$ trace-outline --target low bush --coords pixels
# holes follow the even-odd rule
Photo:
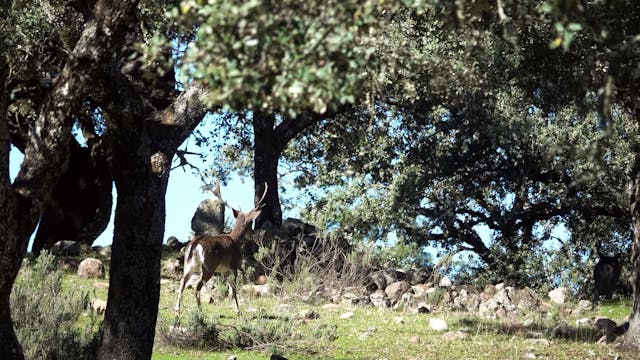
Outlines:
[[[11,296],[11,310],[17,337],[22,345],[26,359],[95,359],[99,341],[99,335],[96,324],[97,320],[90,313],[86,318],[81,318],[89,302],[88,292],[75,289],[62,289],[62,272],[57,269],[55,257],[44,251],[33,263],[23,266],[15,282]]]

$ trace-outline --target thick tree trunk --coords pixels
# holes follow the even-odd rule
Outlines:
[[[0,351],[3,355],[3,359],[24,359],[23,353],[14,331],[9,304],[9,298],[12,287],[0,289]]]
[[[253,124],[255,141],[254,164],[255,198],[257,202],[264,192],[264,184],[268,184],[268,190],[265,200],[265,204],[260,215],[256,220],[255,227],[258,228],[268,225],[279,228],[282,223],[282,211],[278,191],[278,175],[277,171],[279,159],[282,151],[281,141],[276,135],[274,129],[274,116],[254,113]]]
[[[103,340],[98,359],[149,359],[152,353],[160,292],[160,265],[165,217],[165,196],[168,179],[168,171],[172,154],[152,153],[149,144],[149,140],[145,139],[135,148],[124,146],[120,149],[114,149],[113,161],[120,166],[114,167],[113,173],[118,195],[114,225],[114,234],[110,272],[110,284],[108,296],[108,305],[103,326]],[[159,161],[165,162],[157,168],[153,165]]]
[[[75,142],[71,142],[71,152],[68,170],[62,176],[52,195],[47,200],[32,247],[32,252],[37,255],[43,249],[48,249],[58,241],[63,240],[71,240],[88,245],[92,245],[94,240],[101,234],[109,223],[112,205],[112,180],[106,156],[100,155],[92,156],[92,148],[84,148]]]
[[[636,156],[633,173],[634,181],[631,197],[631,209],[633,225],[633,241],[631,261],[633,296],[633,304],[630,318],[629,319],[629,329],[625,334],[623,340],[620,345],[621,349],[633,352],[640,352],[640,156]]]
[[[118,195],[114,225],[114,234],[110,272],[110,283],[107,308],[102,328],[103,332],[102,344],[98,355],[98,359],[150,359],[153,348],[160,290],[160,264],[165,221],[165,198],[171,162],[176,150],[202,119],[206,112],[200,101],[204,88],[194,82],[174,102],[172,106],[158,114],[149,114],[145,121],[137,121],[131,118],[120,121],[112,138],[112,160],[114,165],[112,172]],[[119,91],[125,87],[118,87],[113,98],[117,104],[125,104],[128,100],[124,98],[117,98],[118,94],[132,100],[135,96]],[[112,113],[125,117],[137,112],[131,111],[120,113],[114,108]],[[158,116],[164,121],[152,121]]]

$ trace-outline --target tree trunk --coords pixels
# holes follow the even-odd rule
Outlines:
[[[633,304],[630,318],[629,319],[629,328],[619,346],[623,350],[635,352],[640,351],[640,155],[636,157],[633,172],[634,179],[633,188],[631,194],[631,209],[633,225],[633,242],[631,258],[631,262],[633,297]]]
[[[109,223],[112,205],[112,180],[106,155],[92,155],[92,153],[103,153],[87,147],[83,148],[73,140],[70,144],[70,156],[68,169],[62,176],[53,193],[47,200],[33,244],[32,251],[37,256],[42,249],[48,249],[58,241],[63,240],[73,240],[81,244],[92,245],[94,240],[101,234]]]
[[[118,197],[115,215],[108,299],[108,304],[103,325],[103,340],[98,359],[149,359],[152,353],[160,292],[160,265],[165,217],[165,196],[168,180],[168,171],[172,154],[152,153],[149,140],[144,133],[145,139],[137,139],[138,147],[130,147],[134,139],[122,145],[119,150],[114,144],[113,161],[119,166],[114,166],[113,174],[116,185]],[[158,160],[165,163],[158,168],[153,166]]]
[[[143,122],[134,119],[122,120],[115,127],[117,134],[112,134],[112,173],[118,195],[114,223],[114,234],[110,272],[110,282],[107,307],[102,327],[103,337],[98,359],[150,359],[153,348],[160,290],[160,264],[165,223],[165,197],[169,176],[171,161],[179,145],[185,140],[207,113],[200,100],[205,91],[201,85],[193,83],[174,101],[173,105],[160,114],[149,114]],[[117,90],[112,97],[117,104],[127,103],[126,98],[117,98],[118,94],[129,99],[136,97]],[[115,107],[112,113],[125,117],[136,113],[132,111],[118,113]],[[153,121],[156,115],[160,116],[167,122]]]
[[[8,288],[4,287],[0,289],[0,351],[3,355],[3,359],[24,359],[23,353],[13,328],[13,322],[11,316],[9,304],[9,298],[11,290],[10,285]]]
[[[265,204],[260,215],[256,220],[255,227],[258,228],[269,225],[278,228],[282,225],[282,211],[278,191],[278,175],[277,171],[279,160],[282,150],[281,141],[276,135],[274,129],[274,117],[270,115],[255,113],[253,115],[253,125],[255,142],[254,161],[255,201],[258,201],[264,192],[264,184],[268,184],[268,190],[264,202]]]

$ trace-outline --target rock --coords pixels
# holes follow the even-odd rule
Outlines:
[[[387,286],[397,281],[402,280],[406,277],[406,274],[392,269],[385,270],[376,271],[372,273],[367,276],[366,284],[367,290],[371,291],[380,290],[385,290]]]
[[[590,325],[591,323],[591,319],[589,318],[581,318],[576,320],[576,325],[579,326]]]
[[[385,293],[387,297],[391,299],[392,304],[397,303],[402,297],[402,295],[411,289],[411,287],[408,282],[404,281],[397,281],[392,283],[385,288]]]
[[[390,307],[391,303],[390,299],[386,298],[386,293],[382,290],[377,290],[377,291],[369,295],[371,302],[375,307],[382,308]]]
[[[55,243],[49,250],[51,254],[58,256],[80,256],[80,245],[78,242],[70,240],[60,240]]]
[[[393,322],[399,324],[403,324],[404,322],[404,318],[400,316],[396,316],[398,317],[394,317]]]
[[[348,319],[354,316],[354,313],[352,312],[346,312],[340,315],[340,319]]]
[[[321,316],[318,313],[312,310],[303,310],[299,312],[296,317],[297,319],[308,320],[312,320],[317,319]]]
[[[447,276],[443,276],[440,280],[439,283],[439,287],[447,288],[452,286],[453,285],[451,281]]]
[[[77,274],[79,276],[86,279],[93,278],[104,278],[104,266],[101,261],[95,258],[86,258],[79,264]]]
[[[480,297],[475,293],[469,293],[466,289],[462,289],[458,295],[454,300],[454,305],[461,310],[470,311],[468,312],[473,312],[477,310],[480,304]]]
[[[446,341],[462,340],[466,340],[470,339],[470,335],[464,332],[457,330],[459,331],[449,331],[444,334],[443,333],[442,339]]]
[[[267,284],[268,280],[268,278],[264,275],[259,275],[254,282],[255,285],[263,285]]]
[[[580,300],[576,306],[571,312],[572,315],[580,315],[587,311],[593,310],[593,306],[591,301],[587,300]]]
[[[417,306],[417,312],[420,313],[430,313],[431,311],[430,306],[424,303],[419,303]]]
[[[166,246],[174,250],[180,250],[184,245],[183,243],[178,240],[175,236],[170,236],[166,241]]]
[[[425,295],[427,290],[429,287],[425,284],[418,284],[416,285],[412,285],[411,288],[416,297],[420,297]]]
[[[62,258],[58,260],[58,265],[61,270],[67,271],[76,272],[80,261],[78,259],[74,258]]]
[[[496,286],[489,284],[485,286],[484,290],[480,295],[481,301],[486,301],[490,299],[495,295],[497,291]]]
[[[559,338],[570,339],[575,337],[575,333],[576,333],[575,329],[572,328],[568,326],[566,322],[561,322],[556,325],[550,330],[550,336],[553,338]]]
[[[106,246],[100,247],[97,249],[97,253],[101,256],[105,258],[110,258],[112,253],[112,249],[111,245]]]
[[[496,291],[499,291],[504,289],[505,288],[505,284],[503,283],[498,283],[500,284],[496,284],[495,287]]]
[[[203,200],[198,206],[191,220],[191,227],[196,235],[208,234],[213,235],[222,234],[224,227],[224,215],[225,205],[223,201],[216,196],[215,198]]]
[[[429,326],[432,330],[437,331],[446,331],[448,328],[447,324],[444,320],[436,318],[433,318],[429,319]]]
[[[564,304],[566,301],[567,296],[568,292],[567,288],[562,286],[548,292],[549,297],[552,302],[558,304]]]
[[[97,313],[97,314],[101,314],[105,312],[106,310],[107,302],[103,300],[95,298],[92,298],[89,303],[91,307],[91,309]]]
[[[511,301],[515,304],[517,308],[523,312],[534,311],[540,308],[542,303],[544,302],[541,296],[531,289],[527,287],[519,290],[513,291],[510,295]]]
[[[597,329],[604,335],[615,334],[617,331],[618,326],[617,326],[616,322],[606,317],[596,317],[594,321],[594,325],[596,329]]]
[[[180,273],[180,261],[177,259],[168,259],[164,261],[163,269],[169,274],[176,274]]]

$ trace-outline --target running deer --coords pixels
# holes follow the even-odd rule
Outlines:
[[[197,305],[200,306],[200,291],[204,283],[208,281],[214,273],[219,273],[226,279],[235,304],[236,313],[240,313],[237,297],[237,274],[241,261],[241,242],[246,231],[250,228],[252,223],[259,215],[263,206],[263,201],[267,193],[267,185],[265,182],[265,190],[256,207],[246,213],[241,212],[232,208],[235,221],[232,231],[228,234],[194,236],[188,244],[185,252],[184,273],[180,284],[175,311],[180,312],[182,293],[185,287],[194,285]],[[192,276],[198,273],[201,274],[192,281]],[[233,279],[228,278],[230,273]]]

